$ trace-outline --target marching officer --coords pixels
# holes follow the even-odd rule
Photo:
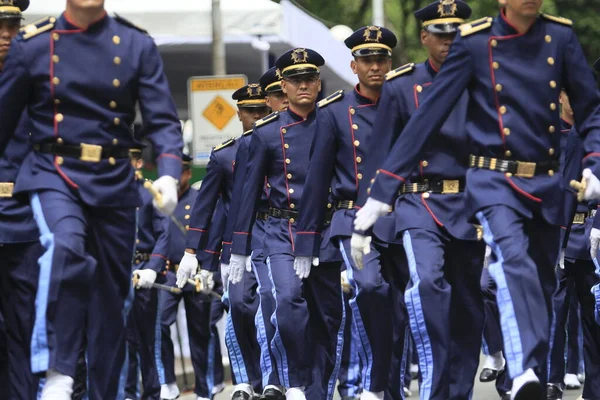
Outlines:
[[[348,253],[359,184],[363,178],[362,167],[370,155],[362,150],[372,136],[371,132],[385,75],[391,68],[391,53],[397,42],[395,35],[387,29],[379,26],[367,26],[358,30],[344,41],[355,57],[350,66],[360,82],[351,93],[337,92],[318,103],[317,129],[312,147],[310,164],[300,204],[306,212],[301,213],[297,228],[295,248],[296,260],[318,258],[322,241],[333,241],[343,253],[349,281],[353,287],[353,294],[349,302],[360,341],[361,374],[363,392],[360,399],[383,398],[390,372],[391,352],[393,338],[392,325],[393,319],[386,316],[406,313],[392,307],[392,286],[398,294],[405,285],[394,286],[400,271],[394,271],[396,266],[382,259],[377,249],[373,248],[369,266],[363,270],[351,264]],[[335,209],[327,237],[323,237],[327,209]],[[383,239],[392,242],[396,241],[392,218]],[[399,349],[403,348],[404,336],[399,342]]]
[[[143,386],[142,399],[160,400],[160,385],[158,377],[155,347],[156,339],[156,333],[160,328],[160,316],[158,310],[159,291],[150,288],[160,275],[162,282],[164,278],[169,242],[169,218],[154,208],[152,204],[153,198],[149,191],[143,187],[143,180],[137,180],[142,203],[138,208],[137,218],[138,224],[133,269],[134,280],[138,282],[136,289],[147,289],[145,290],[136,290],[127,323],[128,351],[129,352],[127,383],[125,390],[125,398],[136,399],[138,390],[138,366],[141,371]],[[132,162],[137,171],[143,167],[142,149],[130,149]]]
[[[564,192],[561,175],[558,171],[560,124],[557,101],[562,86],[571,97],[577,129],[585,141],[584,175],[587,186],[582,193],[587,200],[600,196],[600,182],[594,174],[600,174],[597,163],[600,152],[600,102],[593,74],[588,66],[570,20],[539,13],[542,1],[505,0],[506,6],[496,18],[484,18],[462,26],[460,34],[452,45],[443,67],[432,84],[427,99],[413,115],[376,177],[366,204],[357,214],[356,229],[367,229],[378,216],[384,214],[398,191],[411,175],[433,134],[437,133],[466,88],[470,97],[466,126],[470,155],[466,192],[468,213],[482,224],[485,242],[493,249],[489,270],[496,283],[508,368],[513,380],[511,399],[528,399],[542,397],[546,379],[545,362],[547,356],[552,315],[551,296],[556,285],[554,270],[558,259]],[[455,4],[444,0],[439,5],[445,13],[452,13]]]
[[[161,388],[161,399],[174,399],[180,396],[176,382],[174,348],[170,333],[170,326],[176,321],[179,302],[183,299],[185,310],[192,362],[195,375],[195,392],[198,400],[208,400],[223,388],[223,369],[219,336],[216,325],[223,314],[223,306],[220,300],[204,293],[196,293],[195,288],[186,281],[183,286],[183,293],[178,294],[165,291],[160,292],[158,312],[161,316],[160,334],[157,338],[156,351],[161,351],[157,366]],[[172,217],[169,228],[169,241],[167,258],[169,263],[166,281],[168,286],[175,286],[177,278],[176,274],[180,267],[179,258],[184,251],[186,244],[186,237],[190,228],[191,212],[195,203],[199,199],[197,190],[190,187],[191,172],[191,157],[183,154],[183,172],[179,181],[179,200]],[[222,293],[220,281],[213,278],[213,274],[209,269],[201,271],[201,279],[207,290]],[[202,257],[205,263],[202,267],[211,268],[215,266]],[[214,217],[218,221],[223,219],[220,208]],[[217,253],[219,249],[212,250],[208,245],[207,250]],[[202,189],[208,183],[203,180]],[[216,241],[208,239],[209,245]]]
[[[139,137],[134,137],[130,129],[138,103],[144,121],[145,135],[154,145],[160,177],[153,185],[162,195],[162,210],[169,214],[177,202],[177,178],[180,174],[182,141],[179,123],[156,45],[148,35],[124,19],[107,15],[103,0],[68,0],[65,12],[58,18],[50,17],[25,27],[11,46],[0,79],[0,154],[4,154],[24,108],[29,110],[33,149],[25,159],[15,186],[15,193],[28,193],[45,251],[39,262],[39,286],[36,301],[36,316],[31,345],[32,372],[47,374],[41,398],[66,399],[71,397],[78,355],[87,335],[87,356],[90,399],[115,398],[125,354],[125,330],[124,307],[131,285],[131,256],[135,238],[135,213],[140,200],[132,166],[129,160],[129,148],[139,145]]]
[[[256,279],[256,291],[259,296],[259,307],[256,311],[255,327],[260,351],[260,367],[262,376],[263,398],[273,400],[280,400],[285,399],[284,390],[281,385],[277,371],[276,362],[269,345],[275,335],[275,328],[271,322],[271,316],[275,309],[275,305],[271,283],[263,249],[266,220],[269,206],[268,197],[268,188],[265,184],[261,199],[256,220],[252,230],[252,266],[255,278],[244,272],[244,287]],[[287,96],[281,89],[281,75],[276,67],[272,67],[259,78],[260,85],[264,92],[266,104],[270,110],[277,112],[284,111],[288,106]],[[235,157],[234,180],[232,193],[237,194],[243,190],[250,141],[254,132],[251,128],[238,139],[239,144]],[[223,238],[223,251],[221,259],[222,273],[228,275],[231,252],[231,244],[233,233],[233,225],[237,217],[240,207],[244,200],[241,196],[234,195],[229,210],[226,228]],[[237,290],[232,285],[231,290]]]
[[[2,365],[4,394],[11,399],[28,399],[35,398],[39,380],[31,373],[30,352],[30,342],[35,316],[35,297],[39,267],[37,261],[44,251],[39,241],[39,233],[27,197],[13,196],[14,183],[23,160],[31,150],[29,139],[30,128],[26,112],[24,112],[3,156],[0,157],[0,259],[4,260],[0,273],[0,313],[3,318],[3,355],[6,355],[6,365]],[[29,5],[29,0],[22,1],[2,0],[0,4],[0,76],[5,72],[4,63],[11,41],[18,34],[22,18],[22,13]]]

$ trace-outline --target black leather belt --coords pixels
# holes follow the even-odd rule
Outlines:
[[[295,222],[298,218],[299,215],[297,211],[286,210],[274,208],[269,208],[268,215],[277,218],[287,219],[291,221],[291,222]]]
[[[115,147],[104,147],[96,145],[82,143],[78,146],[53,143],[38,143],[33,146],[34,150],[39,152],[80,159],[81,161],[92,162],[99,162],[103,159],[116,158],[129,158],[129,148]]]
[[[589,211],[585,213],[575,213],[574,219],[573,220],[573,224],[584,224],[586,218],[594,218],[598,210],[594,209]]]
[[[554,160],[538,162],[532,162],[514,161],[480,156],[470,155],[470,167],[475,168],[479,168],[502,172],[514,174],[514,176],[526,178],[531,178],[537,175],[545,175],[543,174],[553,175],[555,171],[558,171],[560,165],[558,161]]]
[[[135,264],[139,264],[143,262],[146,262],[150,260],[152,255],[151,253],[144,253],[136,251],[134,259]]]
[[[256,219],[263,220],[267,221],[269,214],[270,213],[262,211],[258,211],[256,215]]]
[[[464,191],[465,185],[465,180],[464,179],[432,181],[412,182],[404,184],[398,194],[415,193],[424,193],[426,192],[442,194],[455,194]]]

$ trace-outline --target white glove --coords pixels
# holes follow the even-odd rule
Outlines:
[[[244,273],[244,269],[251,270],[251,257],[243,255],[236,254],[232,254],[231,257],[229,267],[229,279],[231,284],[236,284],[241,282]]]
[[[205,270],[201,270],[200,273],[195,276],[194,279],[198,278],[200,280],[201,284],[201,291],[212,291],[214,287],[213,273],[211,271]]]
[[[139,289],[150,289],[155,281],[158,274],[153,270],[149,269],[144,269],[142,270],[134,270],[133,274],[138,276],[138,282],[136,288]]]
[[[379,201],[369,197],[367,201],[361,209],[357,211],[356,216],[354,222],[354,227],[356,230],[365,231],[371,228],[380,217],[388,214],[391,206]]]
[[[565,263],[564,265],[565,257],[565,250],[563,249],[561,249],[559,261],[559,268],[564,270],[565,268]]]
[[[355,233],[353,233],[351,239],[351,255],[355,265],[360,271],[364,268],[363,256],[369,254],[371,249],[370,246],[372,240],[371,236],[366,236]]]
[[[488,269],[490,261],[492,252],[490,246],[486,246],[483,267]]]
[[[177,179],[166,175],[159,178],[155,181],[152,184],[153,189],[157,191],[161,194],[161,201],[159,205],[155,198],[152,205],[165,215],[172,215],[176,207],[178,200],[178,188]]]
[[[303,256],[299,256],[294,258],[294,270],[296,271],[296,275],[301,279],[306,279],[309,275],[311,270],[311,266],[319,266],[319,258],[315,257],[314,258]]]
[[[228,283],[229,277],[230,266],[231,265],[222,263],[220,264],[221,278],[223,283],[223,287],[226,288]]]
[[[196,274],[198,266],[198,261],[195,254],[189,253],[185,251],[178,268],[176,285],[180,288],[184,288],[187,284],[189,279]]]
[[[584,200],[591,200],[600,198],[600,181],[592,172],[589,168],[583,169],[583,177],[586,182],[586,188],[584,194]]]
[[[590,253],[591,257],[595,260],[597,256],[599,246],[600,242],[600,229],[594,228],[592,228],[590,234]]]

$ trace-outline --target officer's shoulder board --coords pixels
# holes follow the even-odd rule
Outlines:
[[[122,17],[115,13],[114,15],[114,19],[121,24],[134,29],[148,35],[148,31],[136,25],[130,21]]]
[[[322,108],[326,106],[343,98],[344,94],[344,90],[338,90],[329,96],[323,99],[317,103],[318,108]]]
[[[242,138],[243,137],[247,136],[253,133],[253,129],[249,129],[251,130],[246,131],[242,134]]]
[[[385,77],[386,81],[389,81],[398,77],[406,74],[411,73],[415,70],[415,63],[408,63],[387,73]]]
[[[569,26],[573,26],[573,21],[569,19],[561,17],[558,17],[542,13],[543,18],[544,18],[550,21]]]
[[[216,146],[213,150],[213,152],[216,152],[233,144],[236,140],[235,138],[231,138],[226,141]]]
[[[462,37],[463,37],[482,31],[491,27],[493,21],[493,17],[486,17],[464,24],[459,27]]]
[[[56,21],[56,17],[44,17],[32,23],[27,25],[20,29],[20,38],[23,40],[27,40],[40,34],[51,30],[54,28]]]
[[[276,111],[256,121],[254,126],[257,127],[263,126],[278,119],[279,117],[279,112]]]

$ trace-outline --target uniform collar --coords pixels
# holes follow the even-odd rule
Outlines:
[[[507,18],[505,13],[505,9],[503,8],[496,19],[500,28],[502,36],[521,36],[525,35],[530,32],[532,28],[540,17],[539,17],[533,21],[528,30],[524,33],[519,33],[515,26],[511,24]]]
[[[90,24],[86,30],[76,25],[70,18],[68,14],[64,12],[59,19],[64,27],[68,30],[94,31],[94,30],[98,29],[103,26],[108,19],[108,16],[105,10],[103,15],[95,21]]]
[[[359,105],[363,105],[376,104],[378,99],[373,99],[368,97],[364,95],[360,92],[359,84],[357,84],[354,88],[354,93],[356,98]]]
[[[305,118],[292,110],[291,106],[289,106],[287,110],[286,110],[293,120],[297,121],[301,121],[305,120]],[[316,114],[316,106],[309,114],[306,119],[306,120],[310,120],[313,119]]]
[[[439,71],[440,70],[436,69],[431,60],[432,59],[428,59],[424,64],[429,73],[433,76],[431,77],[435,77]]]
[[[190,192],[191,186],[188,186],[188,187],[178,199],[180,201],[187,196],[188,193]]]

